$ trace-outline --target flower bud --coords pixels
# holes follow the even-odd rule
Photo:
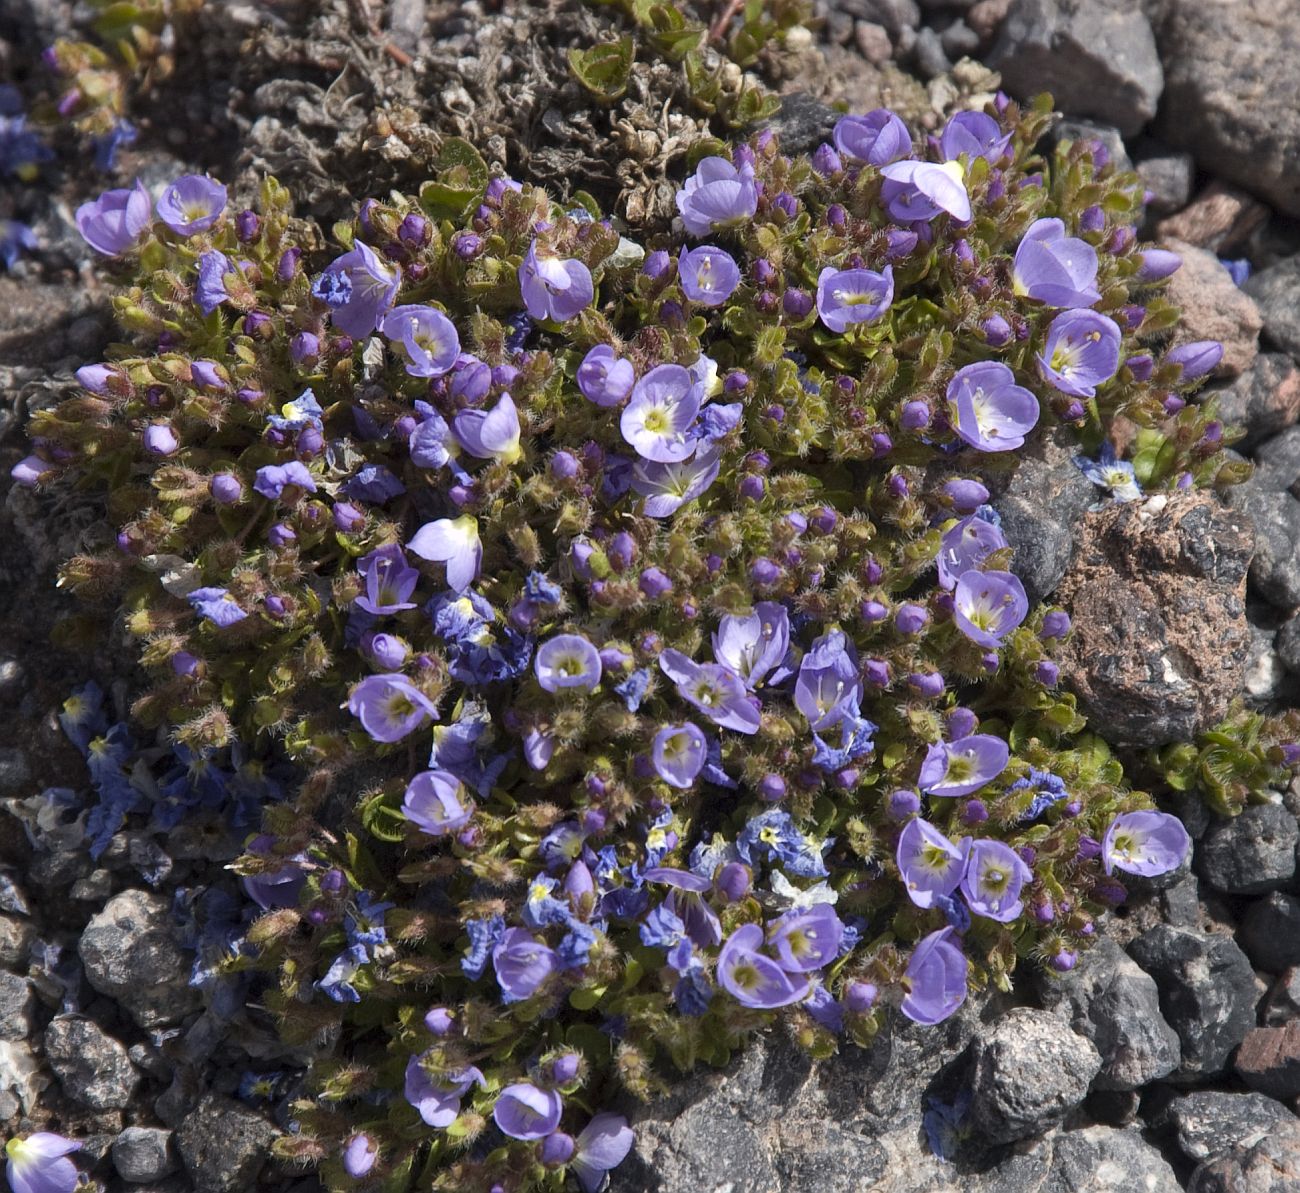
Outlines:
[[[279,549],[290,545],[296,542],[298,537],[295,531],[285,523],[279,522],[270,527],[267,534],[267,541],[271,547]]]
[[[981,326],[985,340],[990,346],[999,347],[1008,343],[1012,337],[1012,330],[1008,321],[1001,316],[995,314],[985,319]]]
[[[672,581],[661,569],[653,566],[642,571],[639,578],[638,585],[641,592],[649,599],[657,599],[674,590]]]
[[[151,455],[159,457],[166,457],[174,454],[179,448],[179,441],[170,424],[163,423],[149,425],[145,430],[143,436],[143,444],[145,451]]]
[[[249,209],[244,209],[237,214],[234,221],[237,236],[241,243],[246,243],[256,238],[259,233],[261,225],[260,217],[253,211]]]
[[[750,565],[749,576],[752,582],[759,587],[769,587],[777,583],[781,578],[782,572],[780,566],[769,558],[759,557]]]
[[[916,791],[908,789],[899,789],[892,792],[889,797],[887,806],[889,814],[893,819],[904,820],[918,813],[921,807],[921,800],[919,795]]]
[[[961,819],[964,824],[972,826],[986,822],[989,817],[986,805],[980,799],[969,799],[961,810]]]
[[[744,499],[756,501],[761,500],[765,492],[765,482],[762,476],[751,474],[747,474],[741,478],[738,488],[739,495]]]
[[[1037,663],[1034,669],[1034,675],[1037,682],[1048,688],[1055,688],[1059,680],[1059,667],[1049,660],[1042,660]]]
[[[1180,365],[1182,380],[1187,381],[1203,376],[1213,370],[1219,363],[1223,355],[1223,346],[1219,341],[1207,340],[1193,342],[1177,346],[1166,353],[1165,363]]]
[[[775,803],[783,799],[786,793],[787,786],[785,779],[779,774],[769,773],[759,780],[756,789],[759,798],[767,802]]]
[[[945,682],[942,674],[935,672],[919,672],[910,674],[906,678],[906,682],[909,688],[917,695],[926,699],[933,699],[942,695],[946,689]]]
[[[884,660],[873,658],[866,661],[863,670],[863,678],[867,683],[879,688],[886,688],[890,682],[890,671],[889,664]]]
[[[569,480],[576,476],[580,470],[580,464],[576,456],[567,451],[562,450],[557,452],[552,456],[549,467],[552,477],[558,480]]]
[[[906,430],[919,430],[929,425],[931,414],[929,404],[922,400],[912,400],[903,405],[900,415],[900,426]]]
[[[483,250],[483,239],[475,233],[467,231],[461,231],[454,236],[451,243],[453,250],[459,259],[467,262],[476,258]]]
[[[215,474],[209,481],[209,491],[212,497],[218,504],[225,505],[233,504],[239,501],[243,494],[243,487],[238,477],[230,472]]]
[[[789,287],[783,295],[782,304],[785,314],[792,319],[801,320],[810,314],[814,305],[813,297],[806,291]]]
[[[878,989],[873,983],[860,981],[852,981],[846,987],[843,994],[843,1001],[846,1009],[855,1014],[864,1014],[870,1011],[875,1003],[878,996]]]
[[[391,673],[400,671],[410,654],[410,646],[398,636],[385,633],[369,632],[362,639],[362,650],[381,672]]]
[[[826,214],[827,222],[832,229],[838,232],[843,230],[847,224],[847,214],[845,208],[836,202],[827,207]]]
[[[863,621],[869,624],[874,624],[885,620],[888,615],[888,607],[881,602],[873,599],[869,599],[862,602],[860,606],[860,615]]]
[[[438,1006],[429,1010],[424,1017],[424,1024],[431,1034],[442,1039],[454,1030],[454,1020],[449,1008]]]
[[[752,873],[749,867],[739,862],[727,862],[718,872],[715,879],[715,887],[720,898],[727,903],[735,903],[747,897],[752,887]]]
[[[1167,278],[1181,267],[1182,259],[1177,253],[1158,249],[1150,249],[1139,253],[1140,263],[1136,276],[1136,281],[1149,283]]]
[[[300,331],[291,338],[289,345],[289,354],[292,361],[300,365],[313,363],[320,355],[320,341],[316,335],[307,331]]]
[[[898,609],[895,618],[895,624],[900,633],[908,635],[919,633],[929,621],[929,613],[924,607],[913,604],[903,604]]]
[[[1100,206],[1092,205],[1087,208],[1080,214],[1079,223],[1080,232],[1089,233],[1101,232],[1104,228],[1106,221],[1105,213]]]
[[[282,283],[286,283],[292,280],[297,274],[302,253],[301,249],[297,247],[291,247],[283,252],[277,265],[276,274],[278,280]]]
[[[1153,359],[1149,353],[1140,353],[1128,358],[1125,363],[1135,380],[1140,381],[1145,381],[1150,378],[1154,365]]]
[[[555,1131],[541,1140],[538,1146],[538,1160],[547,1168],[557,1168],[566,1164],[571,1160],[576,1150],[576,1141],[564,1131]]]
[[[662,279],[672,267],[672,259],[666,250],[653,250],[647,255],[643,264],[643,273],[653,280],[657,281]]]
[[[813,168],[824,178],[828,178],[840,172],[843,168],[842,159],[830,143],[822,143],[814,152],[811,160]]]

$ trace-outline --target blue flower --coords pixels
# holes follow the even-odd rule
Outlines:
[[[614,692],[624,700],[625,705],[630,712],[636,712],[639,708],[648,688],[651,676],[650,670],[646,668],[641,668],[631,672],[626,678],[614,686]]]
[[[964,902],[954,896],[940,894],[935,896],[934,905],[942,910],[949,925],[959,933],[967,932],[971,924],[971,915]]]
[[[681,918],[665,905],[661,904],[652,910],[640,926],[639,933],[642,943],[650,947],[657,947],[670,951],[685,938],[686,928]]]
[[[406,492],[405,485],[388,469],[380,465],[367,464],[344,483],[343,490],[348,497],[376,504],[382,504]]]
[[[370,958],[364,945],[356,944],[348,948],[336,958],[324,976],[315,983],[316,987],[336,1002],[347,1002],[356,1003],[360,1001],[360,994],[352,983],[362,965],[366,964]]]
[[[373,895],[364,890],[358,892],[355,899],[355,908],[345,916],[344,925],[350,945],[374,947],[387,942],[384,918],[386,911],[395,907],[394,903],[377,901]]]
[[[594,931],[587,925],[571,918],[569,922],[569,929],[560,941],[555,951],[562,969],[575,969],[585,966],[596,938]]]
[[[554,606],[559,604],[563,597],[562,587],[542,573],[534,571],[528,574],[524,587],[524,598],[531,603],[537,605]]]
[[[1091,483],[1107,490],[1115,500],[1123,502],[1136,500],[1142,498],[1142,490],[1136,479],[1133,464],[1117,459],[1114,447],[1108,442],[1103,442],[1096,462],[1084,456],[1074,456],[1073,462]]]
[[[502,916],[497,915],[487,919],[471,919],[465,925],[469,940],[469,947],[461,961],[461,969],[472,981],[481,977],[490,958],[493,949],[505,935],[505,924]]]
[[[107,721],[103,708],[104,695],[99,685],[92,680],[76,690],[64,703],[58,718],[66,736],[83,754],[88,750],[90,741],[106,731]]]
[[[967,1134],[961,1128],[968,1113],[971,1101],[970,1090],[962,1090],[950,1104],[932,1096],[928,1098],[929,1109],[923,1114],[923,1124],[932,1153],[941,1160],[951,1161],[961,1140]]]
[[[798,877],[819,878],[829,876],[822,857],[822,848],[796,829],[789,814],[778,810],[771,810],[760,814],[750,820],[737,838],[736,846],[740,859],[753,866],[761,858],[780,865],[785,871]]]
[[[854,713],[846,711],[839,723],[840,746],[832,747],[819,735],[814,733],[815,748],[812,763],[823,771],[834,772],[871,753],[874,748],[873,736],[877,728],[875,724]]]
[[[556,899],[552,893],[558,885],[558,879],[541,875],[531,880],[521,916],[526,927],[538,929],[555,924],[567,923],[571,917],[567,904]]]
[[[706,756],[701,775],[709,783],[728,789],[734,789],[738,788],[738,782],[727,774],[722,764],[721,744],[717,737],[709,737],[707,741]]]
[[[108,132],[92,139],[95,153],[95,168],[106,173],[115,169],[118,149],[122,146],[128,146],[134,144],[137,138],[137,130],[128,120],[118,117]]]
[[[681,1014],[691,1017],[701,1016],[706,1013],[714,992],[708,978],[703,964],[698,957],[694,957],[688,968],[684,970],[674,988],[673,994],[676,1005]]]

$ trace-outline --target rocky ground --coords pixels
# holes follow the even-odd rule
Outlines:
[[[821,38],[775,86],[800,94],[777,121],[792,142],[816,143],[840,98],[859,111],[885,101],[930,124],[956,93],[994,87],[985,65],[1018,97],[1053,90],[1072,135],[1094,135],[1135,165],[1152,193],[1146,234],[1185,256],[1174,294],[1186,311],[1186,339],[1221,338],[1228,347],[1213,387],[1256,473],[1221,505],[1203,496],[1095,511],[1097,494],[1057,444],[1024,464],[997,501],[1026,588],[1070,607],[1078,630],[1066,674],[1103,737],[1136,748],[1178,739],[1214,723],[1238,696],[1261,709],[1300,704],[1300,280],[1300,20],[1288,0],[820,0]],[[1230,821],[1185,798],[1178,806],[1198,844],[1191,865],[1118,912],[1075,972],[975,1004],[936,1030],[905,1025],[816,1068],[778,1037],[748,1050],[726,1074],[702,1073],[639,1114],[638,1146],[613,1186],[624,1193],[897,1191],[1282,1193],[1300,1188],[1300,785]],[[97,676],[123,713],[131,691],[128,658],[117,636],[53,589],[56,563],[107,532],[96,507],[6,489],[0,519],[0,796],[10,813],[0,821],[0,1119],[12,1130],[50,1123],[84,1140],[87,1165],[108,1189],[214,1193],[317,1186],[267,1160],[276,1121],[243,1078],[273,1072],[290,1084],[295,1064],[254,1005],[225,1025],[198,1006],[173,911],[235,846],[223,825],[189,826],[162,839],[120,832],[97,864],[47,816],[35,849],[28,834],[44,788],[85,786],[80,757],[64,740],[53,715],[73,685]],[[140,112],[141,137],[122,167],[152,180],[200,166],[239,184],[274,169],[324,221],[370,190],[421,177],[421,126],[468,135],[511,169],[563,188],[572,178],[642,223],[664,219],[662,181],[674,171],[673,138],[685,129],[633,98],[598,120],[574,119],[557,55],[582,29],[571,3],[389,1],[210,4],[175,76]],[[70,225],[73,206],[106,183],[65,157],[46,183],[0,194],[0,214],[32,223],[42,248],[0,283],[0,465],[20,458],[25,414],[69,390],[73,368],[99,357],[112,333],[108,294]],[[26,86],[42,45],[71,26],[72,6],[30,0],[0,33],[0,68]],[[1241,286],[1222,261],[1250,263]]]

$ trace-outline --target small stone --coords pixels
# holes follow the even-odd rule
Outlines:
[[[172,1148],[173,1132],[162,1128],[128,1127],[117,1136],[112,1145],[112,1159],[117,1172],[126,1182],[138,1183],[159,1180],[175,1172],[179,1165]]]
[[[1165,82],[1153,32],[1141,9],[1122,0],[1015,0],[1001,27],[987,64],[1002,74],[1004,87],[1013,95],[1025,99],[1049,90],[1061,110],[1102,120],[1129,135],[1136,133],[1153,117]]]
[[[35,937],[36,931],[34,926],[26,917],[0,913],[0,966],[11,967],[20,967],[26,965],[31,944]]]
[[[125,1109],[141,1078],[131,1063],[125,1047],[106,1033],[92,1020],[73,1014],[55,1016],[45,1031],[45,1054],[67,1097],[94,1110]]]
[[[940,43],[943,51],[951,61],[955,61],[978,52],[981,42],[980,36],[962,20],[954,20],[940,35]]]
[[[32,1019],[35,1008],[35,997],[30,981],[24,977],[0,969],[0,1040],[25,1040],[32,1032]]]
[[[197,1193],[243,1193],[256,1187],[258,1175],[268,1159],[270,1146],[277,1134],[273,1125],[260,1115],[231,1099],[209,1094],[186,1119],[177,1132],[177,1143],[186,1170],[194,1182]]]
[[[1053,1139],[1052,1168],[1045,1183],[1033,1187],[1039,1193],[1183,1193],[1173,1169],[1157,1148],[1145,1140],[1139,1130],[1132,1128],[1117,1129],[1105,1126],[1093,1126],[1078,1130],[1063,1131]],[[1028,1186],[1007,1188],[1006,1193],[1024,1193]]]
[[[1300,898],[1275,890],[1262,899],[1252,902],[1241,920],[1238,936],[1241,945],[1256,967],[1270,974],[1280,974],[1292,966],[1300,965]]]
[[[858,50],[867,61],[877,66],[882,66],[891,59],[893,49],[888,32],[882,25],[868,21],[857,21],[853,29],[853,37]]]
[[[1235,1067],[1237,1074],[1252,1088],[1278,1099],[1288,1099],[1300,1096],[1300,1020],[1293,1020],[1283,1026],[1255,1028],[1246,1035],[1237,1053]]]
[[[136,1042],[128,1050],[128,1055],[133,1064],[163,1082],[170,1082],[173,1072],[173,1065],[159,1050],[150,1044]]]
[[[1150,194],[1146,209],[1149,216],[1164,216],[1182,209],[1188,203],[1195,174],[1195,163],[1190,153],[1171,149],[1159,142],[1147,139],[1137,147],[1135,167],[1144,186]]]
[[[1300,1018],[1300,964],[1290,968],[1280,975],[1267,994],[1261,1009],[1262,1026],[1283,1026],[1290,1020]]]
[[[80,940],[79,949],[88,981],[96,990],[117,1000],[143,1029],[176,1023],[199,1004],[199,992],[188,984],[190,961],[177,942],[168,901],[164,897],[137,890],[126,890],[113,897],[89,923]]]
[[[1089,1086],[1101,1067],[1102,1057],[1086,1037],[1063,1029],[1059,1017],[1027,1007],[1017,1007],[1001,1018],[987,1035],[977,1035],[972,1046],[971,1102],[972,1127],[991,1143],[1006,1143],[1038,1135],[1058,1123],[1086,1097]]]
[[[986,45],[991,41],[1004,21],[1011,6],[1011,0],[979,0],[967,13],[965,20],[981,39],[981,44]]]
[[[77,880],[70,889],[69,896],[73,900],[86,902],[103,903],[112,894],[113,880],[112,874],[109,870],[101,868],[84,877]]]
[[[830,139],[833,129],[841,114],[805,92],[797,92],[782,97],[781,109],[764,125],[776,133],[784,152],[803,153],[810,152],[823,142]]]
[[[1275,1123],[1271,1131],[1251,1147],[1235,1149],[1227,1156],[1207,1161],[1192,1173],[1187,1186],[1187,1193],[1293,1193],[1300,1188],[1300,1125],[1293,1120]]]
[[[1255,527],[1256,548],[1249,570],[1250,578],[1260,596],[1280,608],[1291,609],[1300,604],[1300,502],[1288,492],[1269,491],[1267,473],[1262,469],[1246,483],[1228,490],[1226,499],[1230,507],[1248,514]]]
[[[1227,270],[1213,253],[1184,242],[1169,240],[1164,246],[1182,256],[1183,265],[1169,280],[1166,297],[1181,309],[1182,317],[1174,339],[1179,344],[1203,340],[1217,340],[1223,344],[1223,356],[1212,376],[1220,378],[1235,378],[1253,365],[1258,351],[1258,339],[1263,320],[1254,300],[1235,283]]]
[[[918,30],[913,52],[918,73],[925,79],[932,79],[951,70],[952,64],[945,52],[939,36],[930,26],[924,26]]]
[[[1180,1038],[1182,1060],[1171,1081],[1196,1080],[1222,1073],[1228,1066],[1230,1055],[1255,1023],[1255,976],[1248,960],[1231,938],[1160,924],[1134,939],[1127,948],[1131,957],[1154,979],[1159,990],[1161,1013]]]
[[[915,0],[846,0],[841,0],[840,7],[858,19],[874,22],[885,28],[895,42],[903,30],[915,30],[921,25],[921,12]]]
[[[1218,402],[1219,415],[1226,425],[1245,428],[1246,434],[1235,446],[1238,450],[1247,451],[1296,423],[1300,418],[1300,371],[1290,357],[1281,353],[1261,352],[1252,367],[1226,387],[1215,392]]]
[[[1272,492],[1291,491],[1293,496],[1300,485],[1300,427],[1289,427],[1258,445],[1255,453],[1256,473],[1252,479],[1262,489]]]
[[[0,657],[0,700],[10,704],[17,703],[27,689],[27,677],[26,672],[20,660],[12,657]]]
[[[1300,614],[1296,614],[1287,620],[1278,631],[1274,641],[1274,649],[1285,666],[1294,674],[1300,675]]]
[[[1076,969],[1058,979],[1043,980],[1042,992],[1045,1003],[1067,1015],[1074,1031],[1090,1040],[1103,1061],[1092,1088],[1107,1091],[1131,1091],[1174,1072],[1180,1061],[1179,1036],[1161,1015],[1157,984],[1112,939],[1104,938],[1082,955]]]
[[[1175,1099],[1163,1117],[1175,1129],[1179,1148],[1188,1159],[1199,1162],[1219,1157],[1238,1147],[1251,1147],[1277,1124],[1292,1117],[1290,1111],[1282,1104],[1260,1093],[1232,1093],[1205,1090],[1193,1092]]]
[[[1161,240],[1178,240],[1218,253],[1224,253],[1245,243],[1250,236],[1268,217],[1268,208],[1248,193],[1216,179],[1181,211],[1161,221],[1155,230]]]
[[[31,767],[24,751],[14,747],[0,747],[0,797],[21,797],[32,793],[27,790],[32,780]]]
[[[1263,334],[1266,344],[1288,354],[1294,359],[1300,359],[1300,254],[1282,260],[1251,275],[1242,288],[1255,300],[1263,318]]]
[[[1206,834],[1197,857],[1199,872],[1213,887],[1231,894],[1260,894],[1278,888],[1290,880],[1296,869],[1296,847],[1300,840],[1300,827],[1293,816],[1279,803],[1265,803],[1248,807],[1237,817],[1218,820]]]

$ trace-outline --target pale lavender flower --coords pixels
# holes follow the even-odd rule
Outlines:
[[[945,211],[959,222],[971,219],[971,205],[963,181],[963,172],[958,162],[947,162],[942,165],[916,161],[901,161],[883,167],[881,172],[885,179],[882,186],[881,199],[891,217],[901,223],[930,220]]]
[[[484,1085],[484,1077],[480,1070],[472,1066],[446,1073],[438,1081],[431,1078],[421,1064],[423,1056],[411,1056],[405,1071],[404,1096],[428,1126],[440,1129],[450,1126],[460,1114],[461,1100],[472,1084]]]
[[[559,968],[559,959],[554,951],[521,928],[513,928],[506,931],[502,939],[492,950],[492,961],[495,973],[503,994],[503,1001],[509,1003],[522,1000],[532,996],[552,972]]]
[[[365,581],[366,591],[353,602],[361,609],[376,617],[416,607],[409,599],[418,582],[419,572],[408,564],[400,545],[388,544],[364,556],[358,562],[358,568]]]
[[[1021,581],[1010,572],[970,570],[962,574],[957,582],[954,594],[954,623],[966,637],[980,645],[993,648],[1001,646],[1007,634],[1021,624],[1028,612],[1028,600]]]
[[[513,463],[522,457],[520,442],[521,428],[517,408],[510,394],[505,393],[490,411],[475,409],[463,410],[454,417],[452,427],[456,439],[471,455],[481,459],[495,459],[508,464]]]
[[[1185,859],[1190,849],[1190,838],[1181,821],[1175,816],[1151,810],[1117,814],[1105,833],[1102,843],[1102,858],[1106,873],[1110,875],[1116,869],[1146,877],[1161,875],[1177,869]]]
[[[358,1132],[345,1139],[342,1161],[345,1172],[355,1179],[366,1176],[373,1169],[378,1157],[378,1145],[372,1137],[363,1132]]]
[[[844,926],[829,903],[822,902],[805,909],[793,909],[768,926],[766,935],[768,946],[776,955],[777,963],[788,973],[808,973],[820,970],[837,958],[844,935]]]
[[[758,687],[766,676],[782,663],[789,648],[789,617],[784,607],[774,602],[758,602],[748,617],[727,614],[722,617],[712,639],[715,660],[739,677],[750,691]]]
[[[588,267],[577,259],[564,259],[538,253],[538,241],[534,239],[519,267],[518,276],[523,301],[529,315],[537,321],[550,320],[561,323],[571,320],[590,303],[594,296],[594,283]]]
[[[504,1134],[519,1140],[536,1140],[547,1136],[558,1127],[563,1105],[560,1094],[553,1090],[543,1090],[529,1083],[518,1083],[505,1087],[498,1096],[493,1112],[494,1121]]]
[[[1025,884],[1032,881],[1032,872],[1012,847],[1001,841],[980,838],[971,844],[961,882],[962,892],[971,911],[975,914],[1004,923],[1011,923],[1022,913],[1023,905],[1020,894]]]
[[[617,356],[612,346],[604,343],[591,348],[578,368],[576,378],[579,389],[584,397],[598,406],[609,407],[616,406],[626,398],[635,383],[635,369],[631,362]]]
[[[435,704],[404,675],[392,673],[372,675],[362,680],[351,689],[347,703],[350,712],[359,719],[366,732],[375,741],[389,743],[400,740],[429,722],[439,719]]]
[[[1107,490],[1115,500],[1122,502],[1138,500],[1142,497],[1141,487],[1136,478],[1134,464],[1118,459],[1113,445],[1108,441],[1104,441],[1101,446],[1098,459],[1094,460],[1081,456],[1073,456],[1073,463],[1091,483]]]
[[[1093,306],[1101,297],[1095,286],[1098,266],[1096,250],[1084,240],[1066,236],[1064,223],[1055,217],[1036,220],[1026,232],[1016,252],[1013,268],[1013,287],[1017,295],[1058,308],[1084,308]]]
[[[691,459],[675,463],[661,463],[638,460],[633,469],[631,487],[646,499],[642,508],[647,516],[659,518],[669,517],[684,505],[702,495],[717,478],[720,467],[721,452],[715,449],[697,451]]]
[[[718,307],[729,299],[740,282],[740,270],[731,255],[716,246],[706,245],[681,254],[678,263],[679,280],[686,297],[691,301],[707,307]]]
[[[795,686],[794,699],[797,708],[805,717],[814,731],[821,731],[832,727],[847,718],[852,720],[858,717],[862,692],[862,685],[852,644],[842,631],[833,630],[819,638],[802,658]]]
[[[233,267],[228,257],[216,249],[206,251],[199,257],[195,290],[195,302],[203,315],[208,316],[220,305],[228,300],[229,296],[225,281],[225,276],[233,271]]]
[[[862,268],[838,270],[831,267],[823,268],[818,279],[816,306],[820,319],[831,331],[842,333],[852,324],[875,322],[892,304],[894,289],[892,266],[886,265],[883,272],[879,273]]]
[[[598,649],[585,637],[578,634],[560,634],[549,639],[538,648],[534,662],[535,673],[541,686],[549,692],[571,689],[591,690],[599,684],[602,674],[602,664]]]
[[[1007,547],[1008,543],[999,527],[977,515],[970,515],[959,520],[942,534],[940,551],[937,559],[938,577],[941,586],[950,590],[955,588],[959,577],[968,571],[979,567],[985,559],[996,551]]]
[[[382,334],[396,345],[404,361],[406,372],[413,377],[428,378],[443,376],[454,366],[460,354],[460,341],[456,327],[443,312],[427,305],[403,305],[394,308],[383,317]]]
[[[12,1137],[6,1145],[8,1183],[12,1193],[71,1193],[80,1181],[76,1165],[66,1156],[82,1147],[81,1143],[50,1132],[36,1132],[24,1138]]]
[[[915,1022],[925,1025],[937,1024],[951,1016],[965,1001],[967,994],[967,961],[960,947],[953,943],[954,928],[946,927],[924,937],[916,945],[905,972],[907,991],[901,1005],[902,1013]]]
[[[1167,352],[1164,359],[1166,364],[1174,364],[1180,366],[1182,381],[1195,379],[1212,371],[1219,363],[1223,356],[1223,347],[1222,342],[1211,340],[1186,343],[1175,347]]]
[[[178,450],[180,445],[178,437],[172,427],[166,423],[156,423],[148,426],[145,430],[142,437],[142,443],[146,452],[153,456],[164,457],[172,455]]]
[[[422,771],[414,776],[407,785],[402,806],[404,817],[426,834],[436,837],[459,831],[467,824],[474,811],[473,801],[465,799],[464,788],[455,776],[443,771]]]
[[[92,249],[106,256],[119,256],[135,246],[150,224],[152,215],[152,203],[148,192],[141,181],[137,180],[133,187],[106,191],[94,200],[80,205],[75,214],[75,222],[82,237]]]
[[[313,285],[313,293],[331,305],[331,321],[341,332],[355,339],[364,339],[377,330],[395,301],[400,284],[400,276],[397,270],[388,266],[364,243],[357,240],[352,250],[337,257]]]
[[[936,828],[922,819],[916,818],[909,821],[900,835],[896,850],[896,862],[908,896],[913,903],[923,908],[935,907],[940,897],[950,896],[960,883],[965,864],[967,849],[952,842]]]
[[[1148,283],[1164,279],[1170,276],[1182,266],[1182,258],[1176,253],[1166,250],[1152,249],[1139,253],[1140,265],[1135,277],[1138,282]]]
[[[304,492],[314,493],[318,489],[310,472],[304,464],[295,460],[282,465],[269,465],[261,467],[257,471],[253,487],[256,492],[269,500],[279,499],[283,494],[285,489],[291,486]]]
[[[697,440],[689,433],[697,418],[702,400],[702,388],[693,381],[687,369],[677,364],[663,364],[649,371],[633,387],[630,400],[620,416],[620,429],[623,439],[633,447],[641,458],[660,463],[678,463],[695,453]]]
[[[186,597],[192,607],[198,614],[218,627],[224,628],[246,618],[247,613],[224,588],[214,587],[203,587],[189,592]]]
[[[459,594],[470,587],[478,576],[482,560],[482,545],[478,530],[477,520],[469,514],[455,519],[443,518],[426,524],[419,529],[407,544],[409,550],[424,560],[443,562],[446,568],[447,585]]]
[[[709,879],[693,872],[669,867],[649,867],[643,875],[646,882],[666,884],[672,888],[663,906],[678,918],[687,937],[701,948],[712,948],[721,943],[722,933],[720,921],[703,897],[710,889],[712,885]]]
[[[622,1162],[630,1150],[634,1141],[634,1134],[624,1117],[611,1113],[602,1113],[595,1116],[577,1137],[575,1154],[570,1164],[570,1170],[577,1179],[584,1193],[598,1193],[605,1181],[608,1173]]]
[[[652,761],[655,771],[662,780],[675,787],[684,789],[692,786],[703,767],[707,756],[707,743],[703,732],[694,724],[687,722],[682,724],[665,726],[655,736],[652,749]]]
[[[841,154],[877,167],[883,166],[907,156],[913,149],[912,137],[905,123],[893,112],[883,108],[874,110],[863,116],[844,116],[837,121],[833,131],[834,145]]]
[[[1109,318],[1091,310],[1068,310],[1056,316],[1049,327],[1044,350],[1037,358],[1042,376],[1057,390],[1076,397],[1094,397],[1097,386],[1111,379],[1118,369],[1122,336],[1119,327]]]
[[[1040,413],[1038,400],[1032,392],[1016,384],[1012,369],[999,361],[981,361],[963,367],[951,378],[946,391],[952,425],[958,436],[977,450],[989,452],[1013,450],[1023,445],[1025,436],[1036,424]]]
[[[707,236],[713,231],[743,224],[754,216],[757,208],[758,194],[752,163],[743,162],[739,169],[722,157],[710,156],[700,160],[695,174],[686,179],[683,190],[676,195],[676,204],[688,232],[695,237]]]
[[[164,190],[157,203],[157,215],[175,233],[186,238],[212,229],[226,207],[227,191],[225,186],[206,175],[188,174],[179,178]]]
[[[940,138],[940,147],[945,160],[955,160],[964,153],[972,160],[977,157],[983,157],[994,163],[1001,158],[1010,142],[1011,134],[1004,131],[995,119],[984,112],[963,111],[955,114],[944,128]]]
[[[737,928],[723,945],[717,961],[717,977],[720,985],[742,1005],[757,1009],[772,1009],[793,1004],[806,996],[810,988],[807,980],[800,981],[790,975],[773,959],[759,952],[764,940],[762,927],[751,923]]]
[[[941,742],[929,746],[918,777],[918,786],[928,794],[941,797],[956,797],[969,795],[990,782],[1003,772],[1011,754],[1005,740],[992,735],[974,734],[947,743]]]
[[[659,667],[675,683],[679,695],[701,711],[719,726],[747,734],[756,733],[760,725],[760,712],[739,678],[720,664],[698,664],[678,650],[668,649],[660,653]]]

